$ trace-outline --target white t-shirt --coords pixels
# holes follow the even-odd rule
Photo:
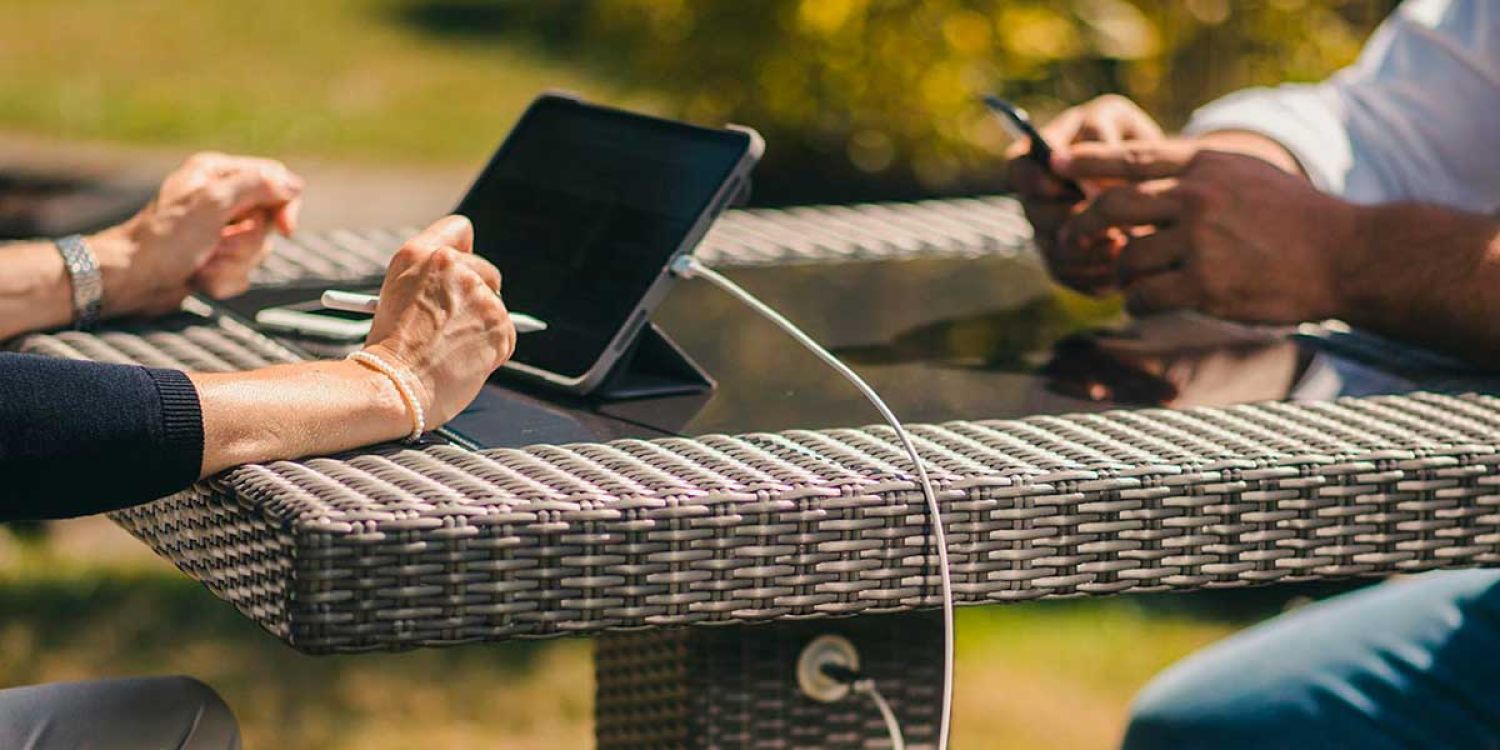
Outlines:
[[[1214,101],[1195,112],[1184,132],[1194,134],[1220,130],[1242,130],[1260,133],[1280,143],[1293,154],[1319,189],[1362,204],[1407,200],[1427,202],[1479,213],[1500,214],[1500,0],[1407,0],[1376,30],[1356,63],[1319,84],[1295,84],[1244,90]]]

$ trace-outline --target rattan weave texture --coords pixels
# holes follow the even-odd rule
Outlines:
[[[680,628],[611,634],[596,640],[596,733],[598,750],[642,750],[670,748],[890,748],[886,729],[871,701],[856,694],[834,704],[816,703],[796,689],[795,666],[802,648],[816,636],[831,633],[849,638],[861,656],[861,672],[875,681],[901,723],[905,741],[912,750],[935,747],[940,708],[942,648],[940,621],[933,612],[910,615],[849,618],[782,624],[778,627]]]
[[[271,631],[305,651],[346,651],[548,636],[654,625],[717,624],[908,610],[935,605],[936,584],[922,499],[887,428],[865,428],[555,446],[474,453],[450,446],[388,447],[360,455],[242,467],[191,491],[115,515],[116,520]],[[913,427],[942,489],[958,599],[965,604],[1119,592],[1235,585],[1500,563],[1499,399],[1483,395],[1414,394],[1313,404],[1271,404],[1185,411],[1152,410]],[[290,354],[245,328],[183,316],[162,329],[30,337],[24,348],[56,355],[222,369],[282,360]]]
[[[1022,253],[1032,235],[1016,201],[1003,197],[792,208],[731,210],[718,220],[695,252],[707,264],[720,267],[886,260],[933,256],[954,257]],[[255,276],[259,285],[275,285],[310,277],[338,280],[368,278],[382,274],[391,255],[417,227],[393,229],[341,230],[319,234],[300,234],[294,239],[277,238],[275,250]]]
[[[324,652],[395,648],[669,625],[724,624],[910,610],[935,605],[936,584],[922,498],[888,429],[868,428],[528,448],[474,453],[448,446],[384,447],[358,455],[243,467],[179,495],[115,515],[116,520],[272,632],[303,650]],[[1248,585],[1275,581],[1500,563],[1499,399],[1484,395],[1417,394],[1302,405],[1272,404],[1174,412],[1158,410],[913,427],[943,490],[957,595],[963,604],[1133,591]],[[936,252],[993,253],[1023,242],[1012,203],[998,200],[734,214],[745,225],[773,216],[765,258],[809,260]],[[58,356],[206,370],[234,370],[293,360],[293,353],[235,323],[185,314],[149,326],[28,337],[22,349]],[[355,232],[302,239],[303,247],[321,247],[269,276],[377,269],[388,249],[350,249]],[[786,217],[825,218],[845,211],[886,212],[880,222],[907,222],[923,243],[895,239],[866,248],[848,228],[803,229]],[[721,266],[761,257],[742,249],[722,251]],[[962,227],[945,234],[929,225]]]
[[[195,310],[147,322],[116,324],[96,332],[63,331],[51,334],[29,336],[19,341],[17,346],[20,350],[57,357],[123,364],[133,364],[201,372],[228,372],[298,361],[297,354],[249,328],[230,319],[201,315],[208,308],[190,299],[186,307]]]

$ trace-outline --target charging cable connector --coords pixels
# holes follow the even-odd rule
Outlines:
[[[943,684],[937,750],[947,750],[952,703],[954,659],[954,608],[949,558],[945,532],[937,496],[922,460],[909,433],[873,388],[848,366],[774,309],[726,277],[703,264],[691,254],[684,254],[671,262],[670,271],[681,278],[702,278],[712,283],[779,327],[805,348],[851,383],[874,407],[893,430],[911,460],[930,515],[938,560],[942,600],[943,640]],[[872,681],[862,690],[857,680],[849,684],[852,689],[869,694],[890,726],[895,727],[892,738],[899,738],[900,732],[889,706],[876,690]]]
[[[810,641],[803,649],[798,660],[796,672],[800,690],[809,698],[826,703],[837,702],[846,698],[851,692],[868,696],[877,708],[886,727],[893,750],[905,750],[905,741],[901,727],[891,706],[877,688],[873,679],[861,673],[859,655],[854,645],[847,639],[838,635],[824,634]]]

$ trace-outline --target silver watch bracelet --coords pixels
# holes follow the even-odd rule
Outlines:
[[[101,272],[96,258],[83,236],[75,234],[55,239],[55,244],[63,258],[71,280],[74,317],[74,327],[79,330],[89,330],[98,322],[102,308],[103,286]]]

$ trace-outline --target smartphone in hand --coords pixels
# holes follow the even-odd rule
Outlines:
[[[1085,196],[1081,187],[1074,181],[1059,177],[1052,169],[1051,161],[1053,150],[1033,124],[1026,110],[995,95],[991,94],[983,96],[983,102],[990,111],[996,115],[1007,132],[1017,139],[1027,139],[1031,145],[1025,156],[1040,166],[1044,172],[1061,182],[1066,192],[1065,197],[1080,200]]]

